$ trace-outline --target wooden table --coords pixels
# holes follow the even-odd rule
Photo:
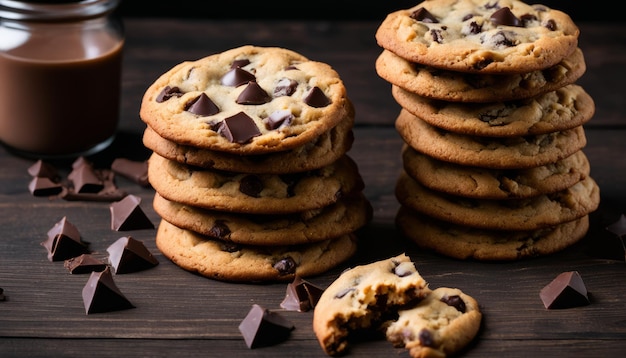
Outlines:
[[[626,106],[624,86],[626,74],[626,24],[581,23],[580,46],[586,55],[587,73],[578,81],[596,101],[596,115],[585,127],[588,143],[584,151],[592,164],[592,175],[601,188],[601,205],[591,216],[591,228],[583,241],[553,256],[502,263],[459,261],[418,249],[395,230],[393,220],[398,206],[392,190],[401,167],[399,153],[402,142],[392,125],[400,107],[391,99],[390,86],[376,75],[373,62],[381,50],[373,39],[378,22],[227,21],[126,18],[127,43],[123,81],[123,106],[119,135],[111,148],[89,159],[104,167],[119,156],[143,161],[149,154],[140,141],[144,125],[138,118],[139,103],[146,87],[160,74],[183,60],[194,59],[245,44],[288,47],[316,60],[330,63],[342,76],[357,110],[354,147],[349,153],[357,162],[366,183],[365,192],[375,208],[373,222],[361,232],[362,245],[357,255],[346,264],[309,281],[325,288],[346,267],[406,252],[415,262],[421,274],[433,286],[459,287],[479,301],[484,313],[483,326],[474,344],[463,354],[468,357],[616,356],[626,353],[626,266],[623,249],[617,238],[604,229],[626,211]],[[165,259],[154,246],[154,229],[119,233],[110,229],[109,203],[73,202],[35,197],[28,192],[29,175],[26,170],[34,161],[14,156],[0,148],[0,284],[8,300],[0,303],[0,357],[25,356],[104,357],[115,356],[167,357],[172,356],[222,356],[255,357],[297,356],[324,357],[311,328],[312,312],[283,312],[296,326],[289,340],[278,346],[248,350],[237,327],[254,303],[276,310],[284,297],[286,284],[236,284],[215,281],[186,272]],[[88,275],[70,275],[61,262],[49,262],[41,244],[48,230],[65,215],[75,225],[92,248],[101,252],[118,237],[129,235],[144,242],[161,263],[155,269],[115,277],[117,286],[137,308],[118,312],[85,315],[81,294]],[[545,310],[538,291],[561,272],[577,270],[585,280],[592,302],[585,307],[562,310]],[[349,356],[360,357],[409,356],[381,339],[353,344]],[[142,208],[155,224],[159,219],[150,205],[154,192],[120,177],[117,185],[143,199]]]

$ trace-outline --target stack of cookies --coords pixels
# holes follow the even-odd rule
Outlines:
[[[142,101],[140,117],[147,124],[142,143],[153,152],[149,160],[148,178],[155,191],[153,207],[161,219],[156,236],[156,245],[164,255],[182,268],[214,279],[239,282],[286,281],[322,273],[351,257],[357,246],[355,231],[368,223],[372,216],[372,207],[363,194],[364,184],[356,164],[347,154],[353,143],[354,108],[338,75],[329,65],[310,60],[290,49],[246,45],[194,61],[181,63],[159,77],[147,90]]]
[[[485,260],[512,260],[557,252],[575,243],[585,235],[589,226],[589,213],[597,209],[600,199],[598,186],[590,176],[590,165],[582,150],[587,143],[583,126],[594,115],[594,100],[575,82],[586,70],[583,54],[578,45],[579,30],[567,14],[543,5],[531,5],[515,0],[426,0],[413,7],[388,14],[376,32],[377,43],[384,49],[375,63],[377,74],[392,85],[392,95],[401,107],[395,125],[404,142],[402,150],[403,170],[396,185],[396,196],[401,205],[396,217],[396,223],[401,232],[420,246],[454,258]]]

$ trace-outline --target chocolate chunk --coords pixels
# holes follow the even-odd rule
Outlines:
[[[210,230],[210,235],[213,237],[220,239],[224,239],[228,238],[231,232],[230,228],[227,226],[224,220],[216,220]]]
[[[83,254],[66,260],[64,261],[64,267],[69,270],[71,274],[82,274],[94,272],[100,272],[107,268],[107,264],[103,261],[97,258],[91,254]]]
[[[240,112],[232,116],[224,119],[218,131],[223,136],[232,142],[243,144],[249,141],[254,137],[261,135],[261,134],[253,119],[243,112]]]
[[[141,198],[131,194],[119,201],[115,202],[110,205],[111,221],[111,229],[117,231],[123,231],[147,229],[153,229],[154,225],[146,215],[140,206]]]
[[[222,251],[231,253],[236,252],[241,250],[241,246],[235,243],[229,242],[221,242],[220,245],[220,250]]]
[[[543,25],[543,26],[552,31],[555,31],[557,28],[557,26],[556,22],[552,19],[548,19]]]
[[[314,308],[318,301],[324,291],[322,288],[316,286],[309,282],[304,280],[297,275],[292,282],[287,285],[285,297],[279,306],[287,310],[302,312],[309,311]]]
[[[150,186],[148,179],[148,162],[144,160],[145,161],[136,161],[125,158],[116,158],[111,165],[111,170],[115,173],[128,179],[142,186],[146,187]]]
[[[340,299],[346,296],[347,294],[356,290],[354,287],[349,287],[351,288],[347,288],[341,291],[334,296],[334,298],[339,299]]]
[[[294,274],[296,271],[297,265],[293,258],[289,257],[284,257],[286,258],[281,259],[274,264],[273,267],[282,275]]]
[[[90,253],[88,247],[81,239],[81,235],[75,226],[67,220],[67,217],[63,217],[60,221],[55,224],[47,233],[47,240],[46,240],[40,244],[48,250],[48,259],[51,261],[62,261],[86,253]]]
[[[60,178],[57,168],[50,164],[41,160],[39,160],[28,168],[28,173],[33,177],[47,178],[51,180],[57,182]]]
[[[585,285],[581,277],[577,271],[569,271],[560,274],[540,291],[540,296],[546,309],[558,309],[576,307],[590,304]]]
[[[216,104],[204,93],[193,100],[186,104],[185,110],[191,113],[201,116],[210,116],[219,113],[220,111]]]
[[[438,23],[438,20],[428,11],[424,8],[420,7],[411,14],[410,17],[417,21],[421,21],[427,23]]]
[[[331,102],[330,100],[319,87],[315,86],[308,91],[305,95],[303,99],[304,103],[312,107],[319,108],[324,107],[330,104]]]
[[[222,77],[221,82],[222,85],[227,86],[237,87],[244,84],[248,83],[250,81],[256,81],[256,77],[251,73],[238,67],[235,67],[229,71]]]
[[[442,43],[443,42],[443,38],[442,31],[439,29],[433,29],[429,31],[434,42],[438,43]]]
[[[129,236],[130,237],[122,237],[117,240],[106,249],[109,254],[109,261],[113,267],[116,274],[123,274],[141,271],[157,266],[159,264],[158,260],[154,257],[141,241],[139,241]]]
[[[73,168],[73,169],[68,176],[68,179],[73,183],[74,191],[78,193],[97,193],[104,188],[104,183],[98,176],[94,170],[91,164],[84,163]]]
[[[393,269],[394,274],[400,277],[405,277],[410,275],[414,273],[415,272],[414,267],[412,263],[402,263]]]
[[[606,231],[607,230],[612,233],[621,238],[622,237],[626,235],[626,215],[622,214],[619,219],[615,222],[606,227]]]
[[[502,7],[494,12],[490,17],[490,21],[495,25],[513,26],[518,27],[522,27],[523,25],[522,21],[514,15],[511,11],[509,7]]]
[[[178,87],[174,87],[166,86],[159,94],[156,98],[156,102],[161,103],[168,100],[173,97],[179,97],[183,95],[183,93]]]
[[[254,304],[246,316],[242,321],[238,327],[244,338],[246,344],[250,349],[274,345],[282,342],[288,339],[291,333],[295,328],[293,324],[276,312],[273,312],[259,305]]]
[[[284,126],[288,126],[295,117],[293,115],[290,110],[279,110],[269,114],[271,115],[263,119],[267,129],[274,130]]]
[[[465,303],[461,298],[459,295],[453,295],[451,296],[445,296],[440,299],[443,302],[450,306],[455,307],[458,311],[463,313],[466,312],[466,307]]]
[[[270,102],[272,99],[262,87],[255,81],[249,81],[247,85],[239,95],[236,101],[237,104],[252,105],[258,105]]]
[[[501,47],[503,46],[506,47],[512,47],[516,45],[516,43],[514,39],[510,39],[504,31],[499,31],[493,35],[492,42],[493,40],[494,45]]]
[[[431,332],[428,330],[424,328],[419,333],[419,338],[418,336],[421,345],[424,346],[429,347],[433,347],[435,343]]]
[[[291,96],[295,91],[297,87],[298,83],[297,81],[287,78],[281,78],[283,79],[279,80],[275,87],[273,93],[275,98],[276,97],[287,96]]]
[[[37,196],[51,196],[60,194],[62,192],[63,188],[62,184],[53,181],[47,177],[33,177],[29,184],[29,190],[32,195]]]
[[[264,187],[262,180],[258,176],[254,175],[246,175],[240,180],[239,191],[249,196],[254,197],[259,197],[260,194]]]
[[[92,272],[82,291],[82,295],[86,314],[107,312],[134,308],[134,305],[124,296],[115,283],[110,269],[108,268],[100,272]]]
[[[233,69],[246,66],[246,65],[250,64],[250,61],[247,59],[237,59],[239,60],[234,60],[231,64],[231,69]]]

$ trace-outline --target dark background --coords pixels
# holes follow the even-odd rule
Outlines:
[[[123,16],[138,17],[171,17],[221,19],[288,19],[343,20],[383,20],[386,14],[393,11],[412,7],[422,1],[416,0],[404,0],[386,1],[376,0],[372,2],[361,0],[324,0],[292,1],[274,0],[266,1],[262,0],[252,1],[241,0],[237,1],[191,0],[152,0],[148,1],[130,0],[122,0],[119,9]],[[607,0],[601,0],[592,2],[577,0],[539,0],[525,2],[530,3],[539,3],[568,13],[574,21],[623,21],[623,13],[615,8],[616,3],[611,3]]]

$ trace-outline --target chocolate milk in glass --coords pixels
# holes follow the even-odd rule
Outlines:
[[[67,157],[91,154],[107,147],[113,140],[119,120],[121,71],[123,36],[121,24],[110,15],[117,5],[119,0],[97,0],[49,2],[0,0],[0,141],[14,152],[31,157],[44,158]]]

